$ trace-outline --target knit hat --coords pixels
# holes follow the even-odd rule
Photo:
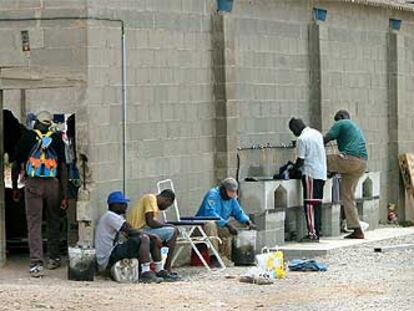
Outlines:
[[[238,189],[238,185],[237,181],[234,178],[230,177],[226,177],[221,183],[224,188],[231,191],[236,191]]]

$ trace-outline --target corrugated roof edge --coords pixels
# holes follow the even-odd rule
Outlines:
[[[369,6],[388,8],[396,10],[400,10],[405,11],[414,12],[414,4],[410,4],[403,2],[392,1],[380,0],[330,0],[330,2],[341,2],[357,4]]]

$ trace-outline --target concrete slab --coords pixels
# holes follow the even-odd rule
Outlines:
[[[295,258],[305,258],[309,259],[318,256],[324,256],[336,249],[350,247],[367,243],[384,240],[407,235],[414,234],[414,227],[403,228],[401,227],[385,227],[384,227],[371,231],[366,232],[364,240],[343,239],[343,235],[339,237],[330,237],[322,238],[319,243],[306,243],[288,242],[279,248],[279,249],[283,251],[285,256],[288,260]]]

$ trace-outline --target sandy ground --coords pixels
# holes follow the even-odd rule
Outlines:
[[[53,271],[46,271],[46,276],[41,279],[30,279],[27,272],[27,256],[12,256],[5,267],[0,270],[0,310],[97,310],[101,311],[128,310],[336,310],[414,310],[414,249],[395,250],[387,253],[374,253],[373,247],[380,245],[394,245],[414,242],[414,235],[367,244],[345,249],[341,249],[325,257],[316,259],[329,265],[328,271],[316,273],[289,272],[285,280],[278,280],[275,284],[262,286],[240,283],[237,278],[249,268],[241,267],[228,268],[225,272],[209,274],[202,268],[178,268],[185,280],[180,282],[149,285],[139,284],[119,284],[99,277],[93,282],[80,282],[68,281],[66,277],[67,269],[63,267]]]

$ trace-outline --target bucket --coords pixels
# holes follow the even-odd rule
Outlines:
[[[95,269],[95,249],[89,248],[72,247],[68,247],[68,255],[69,259],[68,270],[68,279],[75,281],[94,281]]]
[[[233,238],[232,260],[236,266],[244,266],[255,265],[256,245],[257,232],[254,230],[239,230],[238,235]]]

